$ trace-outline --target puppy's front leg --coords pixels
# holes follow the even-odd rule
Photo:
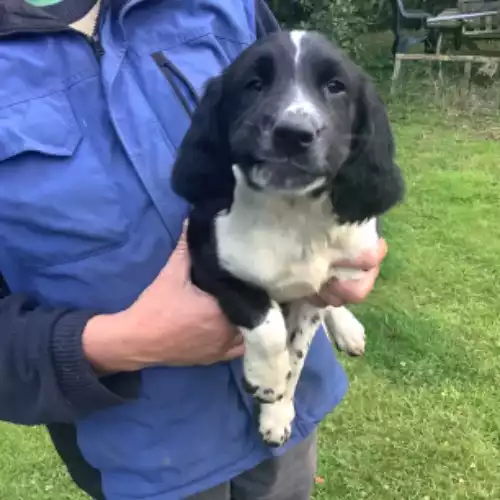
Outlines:
[[[243,336],[245,348],[245,353],[243,357],[245,384],[248,391],[259,401],[272,402],[284,396],[287,377],[290,371],[290,360],[287,348],[287,332],[283,315],[278,304],[272,300],[264,289],[241,279],[227,269],[227,263],[220,258],[221,248],[231,247],[234,236],[231,232],[218,234],[214,221],[227,220],[223,217],[214,218],[211,211],[199,207],[192,212],[188,230],[188,242],[192,260],[192,279],[194,284],[217,299],[221,308],[232,324],[236,326]],[[239,255],[234,249],[227,253],[231,256]]]
[[[287,381],[285,393],[283,398],[272,403],[261,404],[259,418],[259,432],[266,443],[272,446],[281,446],[289,439],[293,421],[295,417],[294,399],[295,392],[305,360],[313,338],[321,322],[321,310],[308,302],[299,301],[290,304],[286,322],[289,334],[288,347],[291,364],[291,371]]]
[[[282,399],[286,389],[291,370],[289,353],[287,347],[287,340],[288,336],[284,318],[280,306],[272,300],[270,306],[257,325],[251,328],[238,327],[244,337],[245,353],[243,360],[246,389],[261,403],[270,403]]]

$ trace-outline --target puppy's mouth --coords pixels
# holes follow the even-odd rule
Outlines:
[[[245,169],[245,175],[248,185],[255,190],[266,191],[271,191],[286,194],[308,194],[319,190],[327,184],[327,177],[323,172],[313,171],[291,162],[275,161],[254,161],[251,167]]]

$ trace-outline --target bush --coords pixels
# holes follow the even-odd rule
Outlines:
[[[337,41],[338,44],[355,57],[359,52],[359,36],[370,28],[380,13],[384,11],[388,0],[374,0],[370,1],[364,0],[275,0],[270,2],[271,7],[283,25],[290,28],[314,29]]]

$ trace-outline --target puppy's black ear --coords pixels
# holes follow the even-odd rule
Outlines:
[[[335,179],[332,191],[332,202],[336,213],[343,222],[350,222],[361,221],[384,213],[403,199],[405,189],[401,171],[394,161],[395,151],[393,137],[386,109],[373,83],[366,79],[361,85],[357,99],[353,124],[350,154]]]
[[[193,115],[191,125],[183,139],[179,149],[177,158],[173,167],[171,182],[174,191],[193,205],[201,203],[205,199],[220,199],[232,196],[234,182],[228,138],[228,132],[222,107],[222,77],[218,77],[208,81],[203,96]]]

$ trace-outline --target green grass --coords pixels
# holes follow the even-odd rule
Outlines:
[[[37,428],[26,428],[18,427],[8,424],[0,424],[0,499],[5,500],[88,500],[87,496],[80,493],[74,485],[69,481],[65,471],[50,443],[45,431]]]
[[[350,373],[351,389],[344,403],[321,427],[320,474],[326,481],[318,486],[317,499],[492,499],[500,499],[500,322],[498,301],[500,292],[500,142],[489,139],[483,123],[457,118],[449,121],[449,114],[427,111],[427,115],[395,109],[399,164],[404,167],[408,181],[407,202],[389,216],[385,228],[390,250],[376,289],[366,304],[356,307],[369,332],[366,359],[342,361]]]
[[[354,308],[368,329],[367,353],[363,359],[340,359],[350,374],[351,386],[345,401],[321,426],[319,474],[324,480],[317,487],[316,500],[394,500],[500,499],[500,226],[500,122],[494,113],[477,114],[477,108],[441,108],[442,101],[422,98],[418,101],[401,96],[391,106],[398,147],[398,161],[405,171],[408,183],[407,201],[388,216],[384,227],[390,250],[375,290],[365,305]],[[43,430],[0,424],[0,500],[60,500],[85,498],[71,485]]]

